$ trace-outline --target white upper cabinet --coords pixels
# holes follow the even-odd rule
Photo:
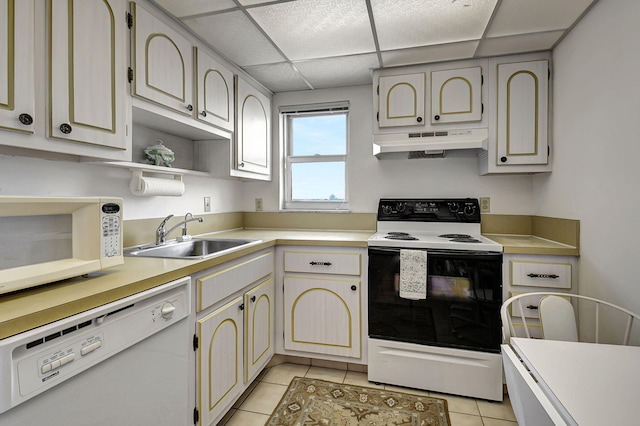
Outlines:
[[[78,1],[51,0],[50,5],[49,23],[50,37],[49,57],[50,61],[49,78],[49,120],[47,131],[49,137],[121,150],[127,149],[125,109],[126,83],[126,34],[125,3],[120,0]]]
[[[197,90],[197,108],[196,115],[199,120],[222,128],[231,132],[234,130],[234,112],[233,73],[227,69],[200,49],[196,47],[194,53],[196,64],[197,80],[196,78]]]
[[[237,78],[237,113],[235,169],[240,172],[245,172],[237,175],[243,177],[248,177],[252,175],[260,175],[267,179],[271,179],[271,100],[243,79]]]
[[[425,110],[425,73],[415,73],[415,74],[380,76],[378,82],[378,112],[377,116],[378,122],[378,127],[424,126]]]
[[[193,95],[193,54],[192,45],[190,41],[154,16],[138,4],[132,2],[131,7],[133,18],[133,56],[132,63],[133,71],[132,94],[188,116],[192,116],[194,108]]]
[[[548,156],[547,147],[548,93],[549,67],[547,59],[521,63],[503,63],[497,65],[498,81],[497,145],[498,165],[546,164]]]
[[[478,66],[469,68],[431,71],[431,124],[467,122],[482,121],[482,68]]]
[[[0,129],[14,130],[25,133],[34,133],[35,108],[34,87],[34,4],[33,0],[0,0],[0,60]]]

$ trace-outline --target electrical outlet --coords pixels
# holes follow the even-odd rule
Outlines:
[[[481,197],[479,201],[480,203],[480,210],[482,213],[486,213],[490,212],[490,197]]]
[[[210,212],[211,210],[211,201],[210,197],[204,197],[204,212]]]
[[[263,211],[263,199],[261,198],[256,198],[255,201],[255,210],[259,212],[262,211]]]

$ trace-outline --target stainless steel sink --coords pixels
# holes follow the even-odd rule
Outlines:
[[[170,241],[161,245],[136,246],[124,250],[124,256],[167,258],[190,259],[201,259],[221,254],[260,243],[261,240],[202,238],[194,238],[193,240],[181,242],[175,241]]]

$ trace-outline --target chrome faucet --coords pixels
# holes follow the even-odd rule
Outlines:
[[[163,219],[163,220],[156,230],[156,245],[161,245],[166,243],[166,237],[172,232],[179,227],[183,225],[182,236],[185,239],[189,239],[187,227],[187,223],[194,221],[203,222],[203,217],[194,217],[192,213],[188,213],[185,215],[185,219],[174,226],[167,231],[164,229],[167,223],[174,215],[169,215]]]

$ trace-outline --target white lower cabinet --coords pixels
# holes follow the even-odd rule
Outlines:
[[[268,251],[242,258],[230,265],[225,264],[199,274],[196,280],[197,298],[196,338],[197,342],[196,357],[196,395],[197,425],[212,425],[219,421],[274,355],[274,326],[275,304],[273,272],[273,251]]]
[[[283,337],[281,349],[284,354],[358,363],[366,363],[366,345],[363,339],[366,335],[366,272],[366,250],[354,248],[328,247],[286,247],[279,249],[278,264],[283,266],[281,271],[283,287],[282,299],[283,331],[276,334]]]
[[[517,254],[505,254],[503,260],[503,299],[524,293],[539,292],[550,292],[577,293],[577,258],[573,256]],[[538,305],[540,296],[530,296],[522,303],[524,312],[520,311],[517,304],[513,305],[510,313],[513,318],[513,323],[517,336],[524,336],[523,324],[520,318],[522,313],[527,320],[529,331],[532,337],[542,338],[542,331],[539,325]]]

